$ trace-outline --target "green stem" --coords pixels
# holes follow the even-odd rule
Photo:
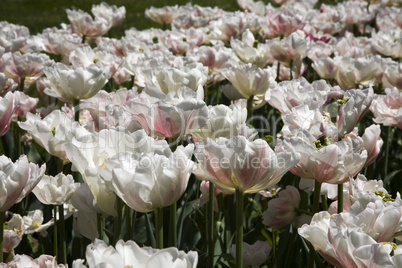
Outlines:
[[[15,148],[14,150],[16,151],[15,153],[15,157],[14,161],[18,158],[19,158],[22,153],[21,141],[20,130],[20,129],[17,123],[16,122],[12,122],[12,126],[11,126]]]
[[[97,229],[100,241],[101,240],[103,239],[102,230],[102,215],[99,213],[97,213]]]
[[[300,208],[294,208],[295,211],[299,214],[305,214],[311,216],[315,215],[311,212]]]
[[[25,77],[21,77],[20,80],[20,86],[19,84],[20,87],[19,89],[22,93],[24,91]]]
[[[4,225],[5,217],[5,213],[4,211],[0,211],[0,263],[4,262],[3,261],[3,242],[4,238],[3,235]]]
[[[132,231],[132,209],[127,205],[125,205],[125,217],[126,227],[125,240],[130,240]]]
[[[278,60],[277,65],[277,74],[276,81],[279,82],[280,82],[280,63]]]
[[[290,60],[290,68],[289,66],[290,70],[290,80],[293,80],[292,68],[293,66],[293,60]]]
[[[114,243],[115,245],[120,238],[121,232],[122,218],[122,214],[123,204],[121,199],[117,197],[116,200],[115,205],[117,213],[118,214],[116,218],[115,219],[113,227],[114,227],[114,232],[113,230],[114,238]]]
[[[270,229],[272,230],[272,267],[275,267],[276,255],[276,233],[274,229]]]
[[[156,242],[156,247],[159,249],[163,249],[163,208],[159,208],[155,210],[155,224]]]
[[[79,122],[79,111],[80,113],[79,108],[80,100],[74,100],[73,107],[74,105],[75,117],[75,121]]]
[[[253,100],[254,96],[252,95],[248,98],[247,103],[247,119],[248,119],[252,118],[253,114],[253,109],[252,111],[253,104]]]
[[[15,161],[14,151],[12,147],[13,147],[12,142],[12,141],[10,138],[10,132],[9,130],[6,134],[0,137],[3,151],[2,152],[4,155],[10,158],[14,161]]]
[[[150,220],[148,214],[149,213],[145,213],[144,215],[146,224],[147,235],[148,239],[150,242],[152,248],[156,248],[156,243],[154,234],[152,229]]]
[[[59,218],[59,226],[60,238],[61,250],[61,254],[60,258],[59,263],[67,264],[66,242],[65,239],[65,228],[64,213],[64,209],[63,204],[58,206]]]
[[[314,195],[313,202],[313,213],[315,213],[319,212],[319,205],[320,197],[321,183],[316,180],[315,181]]]
[[[395,128],[388,126],[387,131],[386,144],[385,161],[384,174],[384,178],[385,180],[388,174],[388,168],[389,156],[390,146],[392,142],[394,134]]]
[[[235,192],[236,198],[236,268],[242,268],[243,266],[243,254],[242,250],[243,236],[243,210],[244,196],[240,189],[236,188],[236,194]]]
[[[207,267],[214,267],[214,250],[215,240],[214,242],[215,233],[214,226],[215,228],[214,209],[214,185],[210,180],[209,185],[209,192],[208,209],[208,213],[209,213],[207,222],[209,223],[209,227],[208,232],[209,230],[208,241],[208,256],[209,266]]]
[[[54,219],[53,236],[53,254],[56,258],[57,261],[60,261],[60,257],[58,253],[58,242],[57,231],[58,233],[57,226],[58,222],[57,221],[57,205],[54,205],[53,208]]]
[[[338,207],[337,212],[339,213],[343,212],[343,183],[339,184],[338,185]]]
[[[169,240],[171,243],[170,245],[173,247],[177,247],[177,202],[174,202],[170,207],[170,225]]]
[[[327,198],[326,195],[321,195],[321,200],[323,208],[324,211],[325,209],[325,212],[328,208]]]

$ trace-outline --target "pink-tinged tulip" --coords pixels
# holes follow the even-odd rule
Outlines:
[[[347,101],[340,108],[336,117],[339,133],[342,137],[353,130],[355,127],[361,120],[370,107],[374,96],[374,92],[372,88],[362,90],[358,90],[354,89],[346,91],[342,101]]]
[[[6,230],[4,230],[3,237],[4,237],[3,252],[10,253],[19,245],[22,240],[25,230],[23,218],[19,215],[14,213],[11,219],[8,223]]]
[[[71,28],[73,32],[81,36],[84,36],[91,39],[101,36],[108,32],[112,25],[105,19],[100,17],[96,17],[95,20],[87,13],[81,10],[73,10],[67,9],[66,12],[71,25]]]
[[[402,92],[399,92],[397,88],[386,88],[385,91],[386,95],[376,95],[374,99],[370,108],[374,115],[374,122],[388,126],[395,126],[402,129]]]
[[[372,125],[367,128],[366,128],[364,133],[362,137],[364,143],[364,147],[367,151],[368,156],[366,161],[365,166],[368,166],[372,164],[377,158],[379,154],[381,148],[383,144],[383,141],[380,136],[381,132],[380,126],[378,125]]]
[[[145,10],[145,13],[146,17],[159,24],[162,25],[170,24],[179,14],[179,9],[177,5],[173,6],[167,6],[160,8],[151,7],[151,8]]]
[[[111,6],[104,2],[100,3],[102,4],[92,6],[91,11],[95,16],[97,18],[103,18],[113,27],[121,25],[126,15],[126,10],[124,6],[118,7],[115,5]]]
[[[48,255],[40,255],[37,259],[33,259],[33,258],[27,255],[15,255],[13,260],[10,262],[5,265],[7,266],[3,266],[0,263],[0,267],[4,268],[7,267],[22,267],[43,268],[66,268],[69,266],[61,264],[57,264],[56,257],[55,257]]]
[[[338,184],[346,182],[350,176],[355,176],[363,167],[367,158],[367,150],[360,151],[356,143],[351,140],[343,140],[333,143],[331,137],[323,136],[317,139],[307,131],[300,130],[299,132],[294,133],[294,137],[279,140],[275,150],[285,152],[298,152],[301,156],[300,162],[291,169],[291,172],[303,178],[309,178],[314,179],[322,183],[324,182],[329,183]]]
[[[380,180],[368,180],[363,174],[358,174],[355,179],[351,178],[349,181],[344,184],[343,191],[343,211],[349,211],[352,206],[356,201],[361,200],[365,198],[366,202],[374,202],[378,200],[381,200],[385,202],[394,200],[391,197],[391,196],[383,186],[383,182]],[[335,200],[331,204],[328,210],[329,214],[336,214],[338,205],[336,200],[337,198],[337,185],[327,184],[323,183],[321,190],[325,189],[327,191],[325,193],[321,192],[321,194],[326,194],[330,199]],[[399,195],[395,200],[399,200],[400,199]]]
[[[200,100],[199,94],[186,87],[181,87],[176,92],[172,92],[165,94],[153,87],[146,87],[138,97],[132,99],[126,103],[124,107],[132,114],[132,119],[151,136],[157,137],[176,138],[185,134],[196,132],[201,128],[205,126],[208,118],[208,109],[204,101]]]
[[[165,151],[165,154],[150,153],[146,154],[142,154],[122,153],[106,160],[104,165],[98,169],[99,175],[105,177],[104,180],[112,180],[115,193],[129,206],[135,210],[141,212],[148,212],[171,205],[181,197],[187,186],[189,178],[194,167],[194,163],[190,159],[194,149],[194,145],[188,145],[185,147],[179,146],[175,152]]]
[[[204,205],[209,202],[209,192],[210,182],[205,180],[203,180],[200,185],[200,190],[201,194],[199,198],[197,203],[197,207],[200,207]],[[218,204],[216,196],[222,192],[218,189],[219,188],[214,187],[214,196],[213,200],[214,204],[214,211],[218,212],[219,211]],[[197,174],[193,171],[193,175],[194,173],[197,177],[198,178]]]
[[[280,191],[277,197],[272,199],[268,201],[268,208],[263,214],[263,224],[272,228],[279,229],[293,222],[297,216],[296,208],[299,208],[301,197],[298,189],[292,186],[287,186],[284,190]]]
[[[4,69],[4,73],[9,77],[15,79],[20,79],[21,84],[21,79],[25,79],[25,85],[29,85],[39,78],[39,77],[43,75],[43,68],[47,66],[52,66],[55,62],[49,58],[46,54],[37,53],[33,53],[21,54],[20,52],[12,53],[11,57]]]
[[[0,36],[0,47],[4,48],[6,52],[11,52],[18,51],[23,45],[26,40],[29,36],[30,35],[29,30],[26,26],[19,25],[13,24],[5,21],[1,21],[0,24],[1,33]]]
[[[4,73],[0,73],[0,97],[4,97],[7,92],[12,91],[17,88],[18,84],[14,82],[14,80],[10,78],[7,77]]]
[[[96,95],[89,99],[84,100],[80,102],[80,108],[81,112],[86,111],[88,112],[87,118],[95,124],[95,129],[98,131],[105,128],[122,126],[130,131],[135,131],[132,119],[129,113],[123,106],[124,105],[131,100],[137,98],[138,94],[136,90],[128,90],[123,88],[113,92],[109,93],[103,90],[99,91]]]
[[[82,37],[68,30],[63,29],[59,29],[55,28],[48,28],[42,31],[42,40],[44,44],[44,50],[45,52],[57,55],[68,56],[71,50],[82,42]]]
[[[221,74],[220,70],[227,68],[229,68],[234,65],[240,64],[240,61],[233,51],[232,49],[227,48],[223,46],[216,46],[210,47],[206,46],[196,47],[193,51],[190,51],[186,54],[191,62],[199,62],[208,68],[209,73],[207,83],[209,84],[221,81],[225,79]]]
[[[203,31],[199,29],[190,28],[190,29],[183,31],[185,32],[173,31],[167,34],[164,41],[168,47],[169,47],[176,53],[181,54],[185,54],[189,51],[194,49],[196,47],[200,46],[204,41],[204,31]]]
[[[78,171],[83,175],[83,179],[88,185],[97,205],[108,215],[117,215],[114,206],[116,196],[113,191],[112,178],[111,174],[107,176],[99,177],[98,168],[103,168],[106,159],[114,156],[120,153],[126,152],[139,153],[141,152],[146,153],[157,151],[164,152],[169,146],[165,140],[157,141],[147,135],[144,130],[141,130],[131,133],[124,129],[120,128],[111,128],[102,130],[98,133],[89,133],[77,136],[65,145],[67,157],[73,164]]]
[[[274,33],[278,36],[288,36],[292,33],[300,29],[302,29],[305,23],[300,15],[296,15],[291,11],[286,9],[284,10],[269,10],[266,17],[268,25]]]
[[[11,125],[11,121],[14,110],[14,100],[12,92],[8,92],[4,97],[0,97],[0,136],[1,136],[5,135],[8,131]]]
[[[333,59],[329,57],[325,57],[327,58],[321,58],[313,61],[312,67],[318,74],[322,79],[327,79],[329,80],[334,78],[336,74],[337,70],[337,66]]]
[[[321,211],[321,212],[314,214],[310,224],[305,224],[301,227],[298,230],[299,235],[310,242],[313,246],[316,251],[327,261],[333,265],[340,266],[338,261],[336,259],[335,253],[328,241],[328,233],[330,225],[331,217],[329,213],[325,211]]]
[[[303,31],[299,30],[294,32],[287,37],[281,39],[277,38],[269,40],[266,43],[269,51],[273,58],[281,63],[281,65],[284,65],[289,68],[292,61],[294,69],[300,74],[301,65],[302,61],[306,56],[308,47],[310,42]]]
[[[266,92],[265,97],[266,101],[272,106],[279,110],[282,114],[286,114],[291,113],[291,108],[301,105],[307,105],[310,110],[314,110],[319,108],[326,102],[327,96],[331,88],[326,82],[322,80],[314,82],[310,84],[304,77],[290,81],[284,81],[278,84],[276,87],[272,88]]]
[[[39,102],[39,99],[31,97],[22,92],[18,91],[17,91],[13,93],[14,97],[15,105],[14,116],[21,117],[25,117],[25,115],[29,112],[35,112],[36,107]]]
[[[211,41],[217,40],[221,40],[225,42],[229,41],[232,37],[235,38],[244,32],[249,26],[249,22],[247,21],[245,13],[239,12],[233,13],[228,13],[222,16],[218,19],[210,22],[209,27],[211,31],[206,38]]]
[[[197,147],[195,155],[200,163],[201,167],[210,178],[210,180],[225,193],[233,193],[238,189],[244,193],[255,193],[259,191],[264,190],[276,184],[288,170],[298,162],[300,158],[299,153],[294,153],[284,152],[276,154],[265,141],[259,139],[252,142],[245,137],[241,136],[236,136],[230,139],[219,138],[215,141],[208,138],[206,141],[197,143]]]
[[[194,251],[190,251],[187,253],[180,251],[176,248],[155,249],[148,247],[141,248],[133,241],[124,242],[122,239],[118,241],[115,247],[107,246],[104,241],[96,239],[93,243],[87,246],[86,253],[86,258],[89,268],[104,267],[142,267],[146,268],[161,267],[190,268],[196,268],[198,261],[198,254]]]
[[[354,24],[358,25],[367,23],[372,20],[375,15],[374,12],[368,12],[367,4],[363,2],[342,2],[344,3],[339,3],[338,7],[339,6],[343,6],[345,13],[346,17],[345,18],[346,22],[350,24]]]
[[[399,89],[400,90],[402,90],[402,64],[396,64],[393,62],[387,66],[384,73],[382,81],[385,88],[390,88],[395,87]]]
[[[268,241],[257,241],[253,244],[249,244],[245,242],[243,242],[243,265],[246,266],[257,267],[261,267],[262,264],[267,261],[270,255],[272,248],[269,243]],[[236,255],[236,247],[237,246],[233,245],[230,249],[230,253],[234,256]]]
[[[27,183],[29,178],[29,165],[27,157],[23,155],[13,163],[10,159],[3,155],[0,158],[0,172],[1,176],[0,183],[0,212],[6,211],[14,205],[19,198],[20,195]]]

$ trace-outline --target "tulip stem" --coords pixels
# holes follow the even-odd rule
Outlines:
[[[339,213],[343,212],[343,183],[339,184],[338,185],[338,202],[337,206],[338,204],[337,212]]]
[[[74,106],[73,109],[74,107],[75,117],[75,121],[79,122],[79,111],[80,113],[79,108],[80,101],[81,100],[78,99],[74,100],[73,105]]]
[[[321,187],[321,183],[316,180],[315,181],[314,195],[313,202],[313,213],[315,213],[319,212],[320,194]]]
[[[163,208],[159,208],[155,210],[155,222],[156,230],[155,228],[156,236],[156,247],[159,249],[163,249]]]
[[[214,267],[214,244],[215,246],[214,239],[215,233],[214,226],[215,228],[214,209],[214,185],[210,180],[209,185],[209,189],[208,212],[209,213],[208,220],[209,225],[208,248],[208,254],[209,266],[207,267]]]
[[[385,180],[388,174],[388,162],[390,147],[391,144],[393,139],[395,128],[388,126],[387,130],[386,145],[385,160],[384,175],[384,179],[382,180]]]
[[[65,237],[65,230],[64,213],[64,209],[63,204],[58,206],[59,219],[60,235],[61,250],[61,254],[60,258],[59,263],[67,264],[66,244]]]
[[[236,198],[236,268],[242,268],[243,266],[243,250],[242,246],[243,240],[243,208],[244,198],[243,193],[240,189],[236,188],[236,194],[235,192]]]
[[[99,239],[101,240],[103,239],[102,234],[102,221],[101,216],[103,216],[99,213],[97,213],[97,228]]]
[[[254,96],[252,95],[248,98],[247,103],[247,119],[248,119],[252,118],[253,114],[253,110],[252,109]],[[249,121],[248,123],[250,123]]]
[[[126,204],[124,208],[125,210],[125,215],[126,227],[125,240],[130,240],[132,231],[132,212],[131,208],[127,205]]]
[[[293,66],[293,60],[290,60],[290,68],[289,66],[290,70],[290,77],[289,75],[291,81],[292,80],[293,80],[292,68]]]
[[[25,77],[21,77],[20,80],[20,86],[19,84],[20,88],[19,88],[22,93],[24,91],[25,81]]]
[[[58,252],[58,248],[57,227],[57,205],[54,205],[53,208],[54,219],[53,234],[53,250],[54,250],[53,254],[56,258],[57,261],[60,261]]]
[[[4,225],[5,217],[5,213],[4,211],[0,211],[0,263],[4,262],[3,261],[3,242],[4,238],[3,235]]]
[[[171,241],[171,246],[173,247],[177,247],[177,202],[174,202],[170,207],[170,230],[169,234],[170,238],[169,241]]]
[[[278,60],[277,65],[277,74],[276,81],[279,82],[280,82],[280,63]]]
[[[120,198],[116,198],[115,206],[116,208],[117,214],[118,214],[116,218],[115,216],[113,235],[114,233],[113,240],[115,245],[120,238],[121,232],[122,218],[122,214],[123,204],[121,199]]]

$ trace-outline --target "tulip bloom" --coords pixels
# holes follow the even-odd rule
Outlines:
[[[237,188],[243,193],[255,193],[259,191],[264,190],[278,183],[282,176],[299,161],[300,157],[298,153],[283,152],[276,154],[265,141],[259,139],[252,142],[245,137],[241,136],[236,136],[230,139],[219,138],[215,141],[208,138],[205,142],[198,143],[195,155],[200,163],[201,167],[210,178],[211,181],[225,193],[233,194]]]
[[[179,146],[173,153],[166,149],[165,154],[150,153],[142,154],[122,153],[106,160],[104,165],[98,171],[101,177],[112,176],[112,181],[115,192],[126,204],[135,210],[141,212],[148,212],[171,205],[179,199],[186,189],[189,178],[194,167],[194,163],[190,159],[194,149],[193,145],[189,145],[185,147]]]
[[[11,125],[11,121],[14,109],[14,106],[13,93],[9,92],[3,97],[0,97],[0,136],[1,136],[5,135],[8,131]]]
[[[107,246],[104,241],[96,239],[95,242],[87,246],[86,257],[89,268],[102,267],[144,267],[148,268],[159,267],[194,268],[196,268],[198,261],[198,256],[197,252],[191,251],[187,253],[184,252],[172,247],[160,250],[147,247],[140,248],[134,241],[130,241],[124,242],[123,240],[119,240],[114,248],[111,246]],[[86,267],[82,265],[76,267]]]
[[[279,140],[276,147],[278,151],[289,152],[287,151],[299,152],[301,156],[300,162],[291,169],[291,172],[303,178],[310,178],[322,182],[337,184],[343,183],[349,180],[349,176],[355,176],[365,164],[367,157],[367,150],[360,150],[352,140],[342,140],[331,144],[331,138],[324,136],[318,139],[308,132],[302,130],[291,138],[287,138],[283,140]]]
[[[395,126],[402,129],[402,92],[399,92],[397,88],[386,88],[385,91],[386,95],[376,95],[372,103],[370,109],[373,113],[375,117],[373,121],[377,123],[382,124],[385,126]]]
[[[101,68],[95,65],[91,65],[85,69],[81,67],[76,68],[62,64],[64,63],[56,63],[53,67],[43,69],[50,82],[52,87],[60,98],[71,102],[75,100],[86,99],[90,98],[93,96],[107,83],[110,73],[108,69]]]
[[[243,258],[244,256],[243,265],[246,266],[259,267],[265,262],[266,262],[269,256],[272,249],[268,241],[256,241],[255,243],[251,245],[245,242],[243,242]],[[230,249],[232,256],[235,256],[235,245],[233,245]]]
[[[275,79],[276,75],[274,70],[269,68],[265,69],[258,68],[256,65],[249,64],[245,64],[239,66],[221,70],[221,74],[229,80],[230,82],[236,89],[244,98],[248,99],[252,96],[263,96],[269,87],[276,84]]]
[[[38,199],[44,204],[53,205],[61,205],[68,201],[71,197],[76,189],[79,187],[80,183],[74,183],[74,179],[73,179],[72,175],[68,174],[67,176],[60,172],[56,177],[45,175],[35,188],[34,187],[33,192]]]
[[[293,222],[297,215],[295,208],[299,208],[301,197],[298,189],[292,186],[287,186],[285,190],[280,191],[277,198],[271,199],[268,203],[268,208],[263,214],[263,224],[270,227],[278,229],[283,227]]]

